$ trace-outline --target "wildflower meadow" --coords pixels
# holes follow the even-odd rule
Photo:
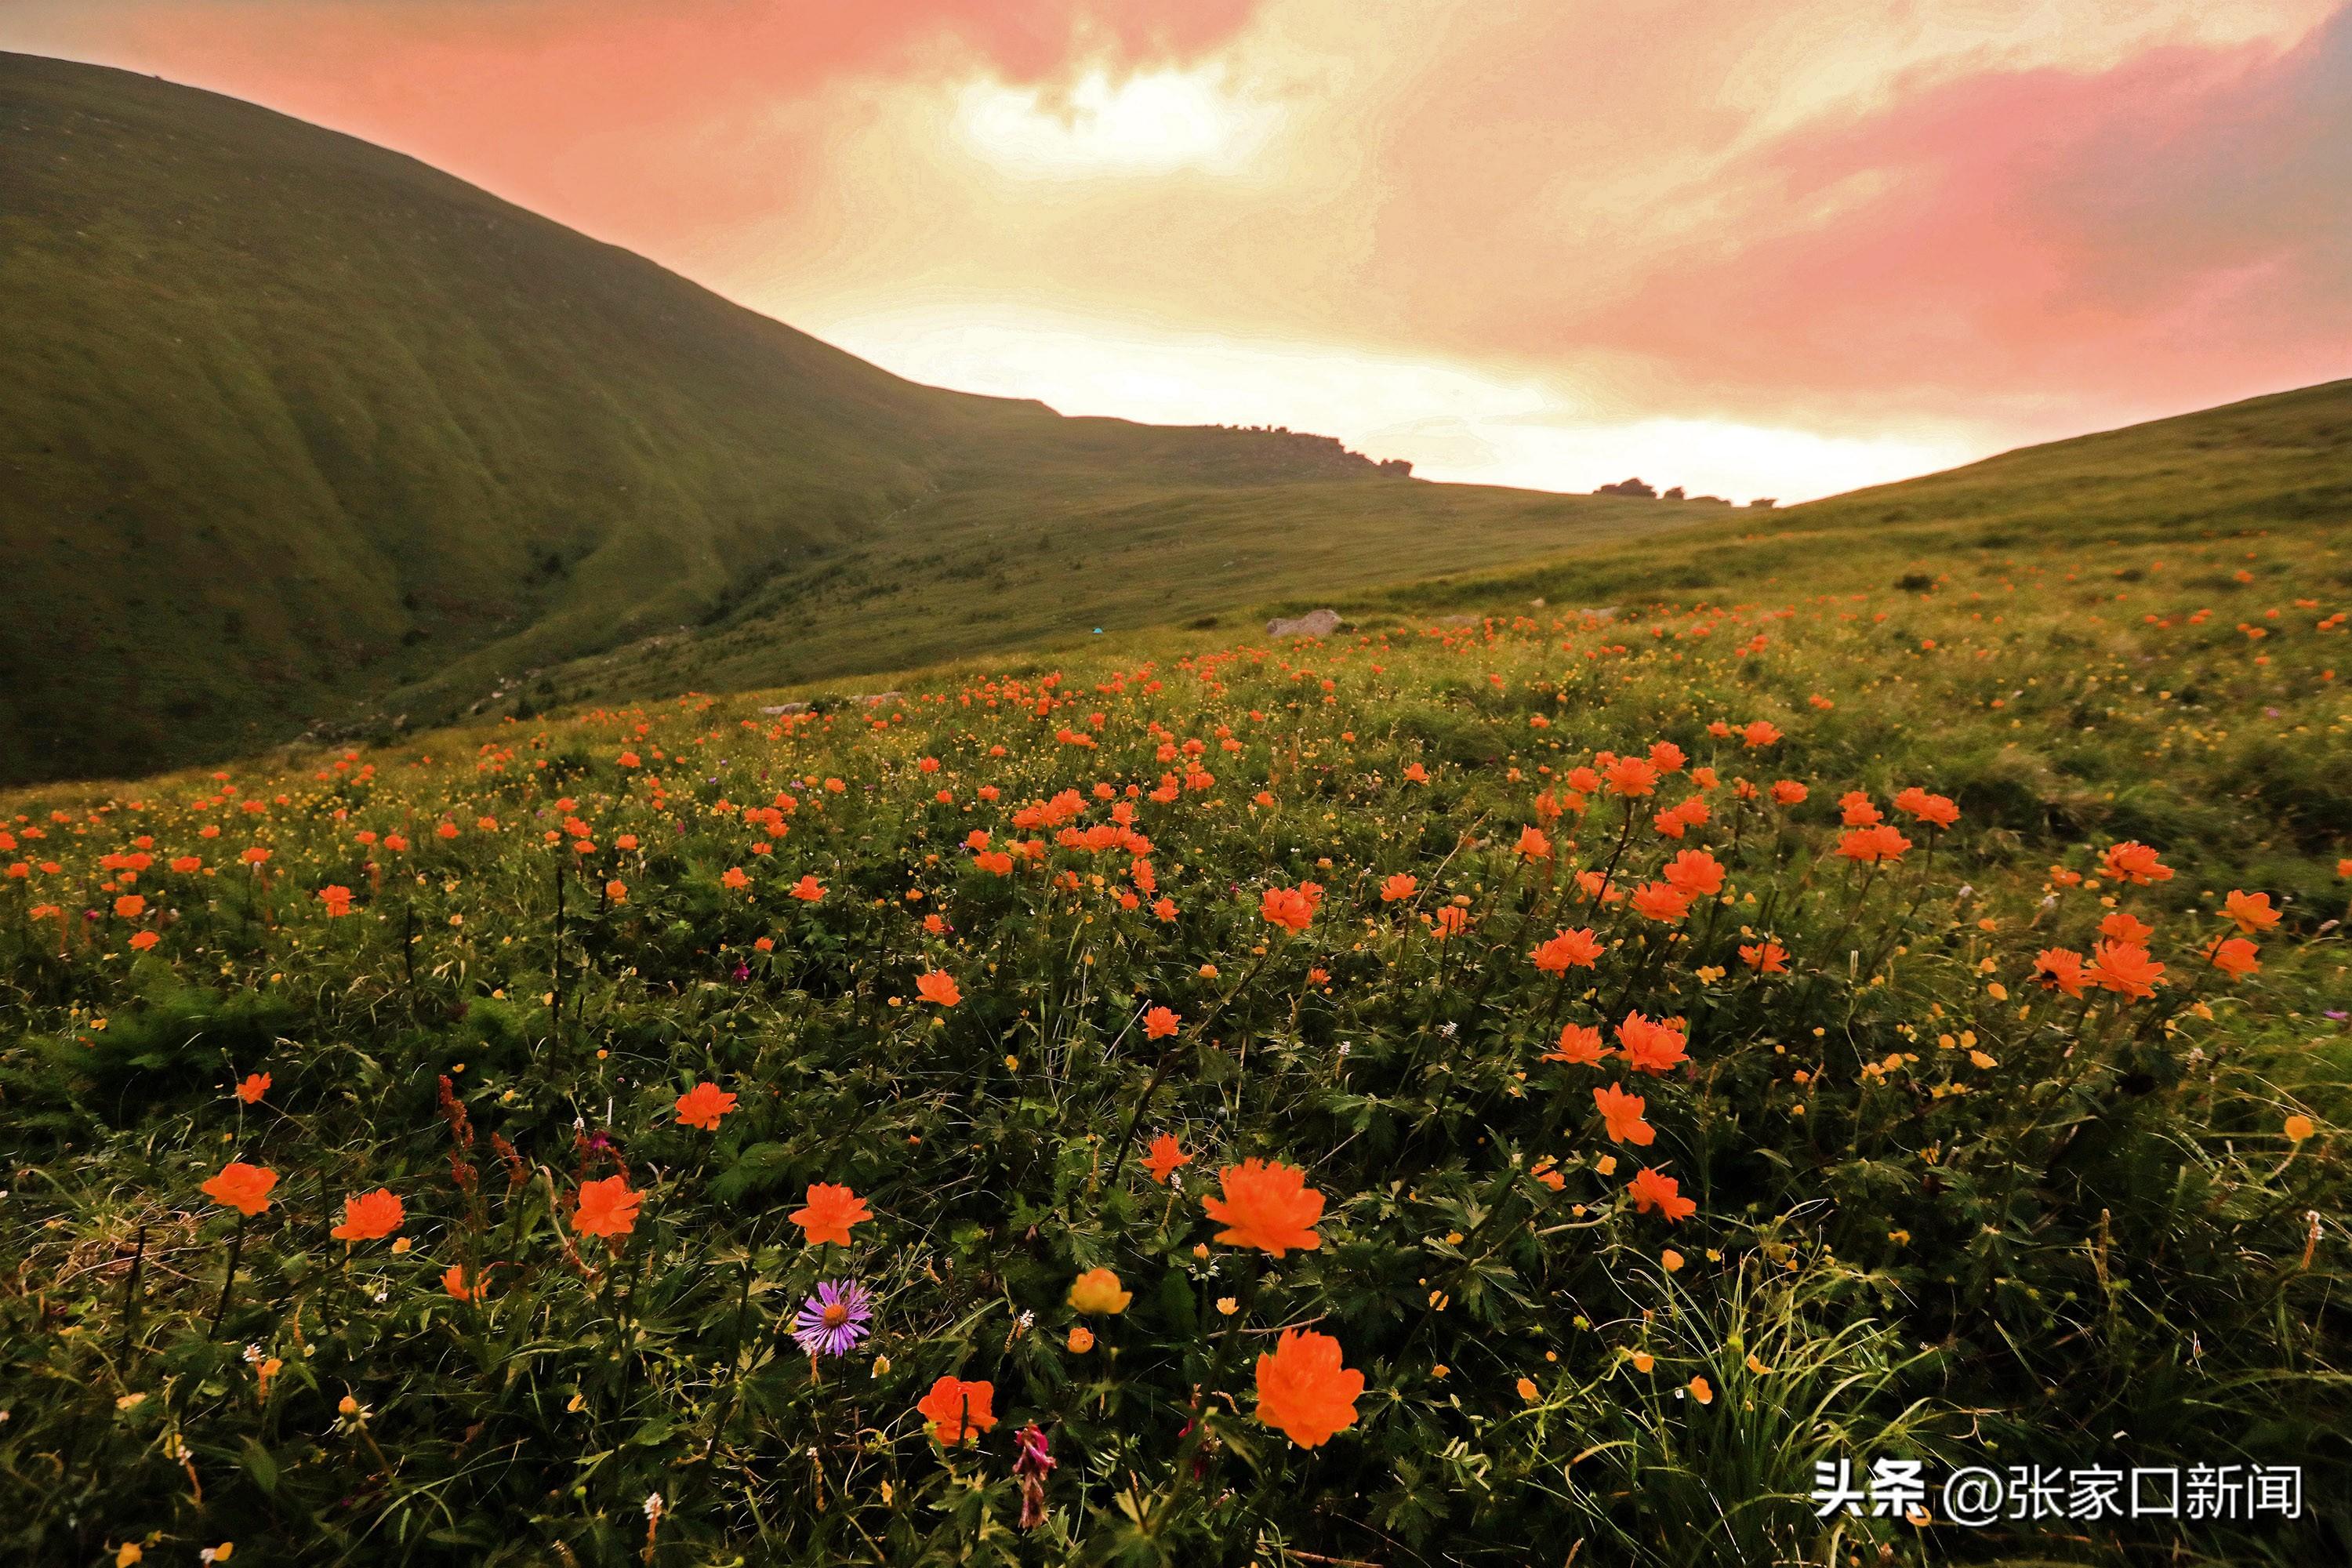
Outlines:
[[[2352,731],[2341,563],[2253,533],[2126,548],[2070,543],[1851,595],[1762,586],[1739,602],[1370,616],[1318,642],[1204,633],[907,676],[887,699],[684,696],[8,799],[0,814],[0,1532],[22,1563],[1642,1564],[2342,1562],[2352,1548],[2346,1285]],[[1928,1468],[2295,1471],[2297,1509],[2038,1510],[1962,1523],[1940,1497],[1825,1509],[1817,1478],[1895,1455]]]

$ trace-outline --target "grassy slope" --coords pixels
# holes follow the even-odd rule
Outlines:
[[[104,1562],[128,1538],[159,1562],[225,1540],[268,1562],[506,1563],[638,1561],[647,1493],[667,1499],[657,1561],[932,1562],[982,1557],[1016,1535],[1013,1434],[1035,1420],[1055,1454],[1037,1561],[1737,1564],[1780,1562],[2341,1563],[2352,1541],[2346,1289],[2352,1037],[2343,1017],[2352,708],[2341,681],[2352,543],[2323,523],[2147,526],[2084,496],[2084,534],[2043,528],[1996,551],[1850,535],[1705,607],[1638,587],[1610,622],[1550,608],[1438,628],[1371,609],[1362,634],[1301,647],[1171,630],[1102,638],[1013,688],[933,669],[892,710],[769,720],[755,695],[472,726],[390,748],[0,800],[29,872],[0,889],[0,1153],[12,1172],[0,1236],[21,1284],[0,1300],[0,1537],[29,1562]],[[1966,1465],[2304,1465],[2305,1518],[1939,1527],[1813,1517],[1814,1465],[1901,1454]],[[1260,1424],[1249,1352],[1221,1362],[1231,1331],[1295,1322],[1332,1336],[1366,1383],[1348,1429],[1310,1451]],[[1259,1260],[1216,1244],[1200,1198],[1245,1155],[1295,1161],[1326,1198],[1316,1251]],[[1541,823],[1561,864],[1643,883],[1685,849],[1727,866],[1726,900],[1673,928],[1582,902],[1514,847]],[[1718,773],[1706,821],[1663,838],[1649,814],[1705,786],[1686,769],[1647,797],[1547,819],[1571,765],[1664,739]],[[1135,813],[1173,918],[1118,900],[1134,866],[1015,820],[1028,803],[1098,781]],[[2053,996],[2032,979],[2042,949],[2090,950],[2116,903],[2147,922],[2167,984],[2149,1000]],[[607,1136],[645,1205],[619,1268],[590,1242],[575,1272],[550,1214],[590,1173],[573,1119]],[[1631,1010],[1688,1021],[1690,1074],[1543,1060],[1561,1022],[1605,1027]],[[816,1375],[781,1333],[816,1279],[849,1277],[877,1293],[877,1338]],[[914,1403],[944,1373],[991,1383],[999,1427],[949,1468]],[[232,1152],[282,1173],[223,1297],[234,1220],[199,1193]],[[2282,916],[2241,982],[2203,968],[2228,889],[2261,889]],[[1864,870],[1838,858],[1844,791],[1865,790],[1915,843],[1900,864]],[[804,1246],[788,1218],[814,1181],[847,1182],[873,1208],[849,1248]],[[414,1250],[328,1238],[345,1194],[395,1192]],[[479,1130],[480,1206],[453,1188],[435,1080],[445,1072]],[[1554,927],[1592,924],[1618,945],[1562,986],[1527,958]],[[1172,1192],[1113,1157],[1129,1117],[1196,1155]],[[1111,1267],[1135,1299],[1074,1348],[1071,1279]],[[1311,879],[1328,890],[1308,931],[1286,937],[1259,917],[1263,891]],[[1644,1099],[1653,1143],[1612,1142],[1591,1090],[1622,1080]],[[698,1079],[741,1097],[716,1135],[677,1125],[675,1097]],[[1671,1173],[1697,1210],[1674,1224],[1627,1201],[1640,1167]],[[2160,849],[2170,880],[2116,885],[2099,858],[2124,838]],[[1160,1080],[1136,1015],[1156,1002],[1190,1025]],[[1960,817],[1937,837],[1892,804],[1904,784],[1948,793]],[[975,828],[1045,857],[1000,877],[965,847]],[[448,1299],[444,1269],[493,1265],[480,1313]],[[1741,803],[1738,776],[1809,786],[1788,810]],[[1187,739],[1215,782],[1155,790]],[[952,1010],[911,1002],[925,970],[959,980]],[[509,1187],[489,1133],[550,1173]],[[1738,949],[1769,936],[1790,972],[1752,974]],[[1443,948],[1423,922],[1451,902],[1469,924]],[[1203,1406],[1219,1445],[1185,1447]],[[789,788],[789,820],[749,819]]]
[[[1362,558],[1412,538],[1411,568],[1478,566],[1555,551],[1587,530],[1663,525],[1706,511],[1379,480],[1330,448],[1267,434],[1143,427],[918,386],[405,158],[239,102],[114,70],[0,56],[0,290],[9,300],[0,390],[0,555],[10,570],[12,615],[0,626],[0,779],[120,771],[252,749],[374,694],[422,722],[457,710],[510,676],[679,626],[724,623],[776,575],[769,600],[817,603],[832,572],[899,580],[926,569],[908,536],[938,534],[955,574],[1002,518],[1055,531],[1059,548],[1009,561],[988,591],[1024,626],[1048,625],[1076,596],[1063,561],[1108,547],[1137,514],[1233,529],[1242,560],[1261,509],[1216,505],[1224,486],[1282,483],[1302,550],[1276,580],[1239,566],[1196,580],[1188,604],[1362,582]],[[920,638],[863,614],[787,624],[794,646],[844,637],[827,668],[898,650],[972,651],[1001,639],[993,616]],[[709,661],[733,679],[774,668],[757,634],[732,639]]]

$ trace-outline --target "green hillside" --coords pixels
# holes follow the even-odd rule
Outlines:
[[[447,717],[549,667],[683,627],[722,634],[711,677],[773,681],[981,648],[1098,616],[1233,603],[1551,554],[1582,541],[1709,515],[1706,508],[1432,486],[1387,477],[1332,442],[1279,433],[1146,427],[919,386],[404,157],[234,100],[117,70],[0,55],[0,512],[13,614],[0,625],[0,780],[128,772],[251,751],[323,720]],[[1169,528],[1185,532],[1184,588],[1162,599],[1108,580],[1101,563]],[[872,599],[938,581],[985,594],[982,608],[877,622]]]
[[[1480,603],[1525,595],[1586,604],[1671,597],[1753,597],[1769,584],[1811,593],[1885,588],[1897,579],[1923,591],[1952,578],[2000,574],[2016,558],[2105,545],[2199,541],[2242,531],[2340,537],[2352,523],[2352,378],[2011,452],[1965,467],[1759,515],[1751,512],[1563,560],[1360,598],[1361,607]],[[2234,589],[2228,574],[2209,574],[2209,587]]]

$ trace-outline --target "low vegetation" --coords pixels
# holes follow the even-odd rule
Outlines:
[[[2326,1563],[2352,1551],[2346,1286],[2352,704],[2338,679],[2352,582],[2328,520],[2280,506],[2267,518],[1982,539],[1977,520],[1828,553],[1770,533],[1688,562],[1726,591],[1690,593],[1648,552],[1357,605],[1356,625],[1324,642],[1274,645],[1212,628],[906,679],[888,703],[704,697],[592,709],[114,786],[62,786],[6,800],[0,836],[0,1531],[27,1562],[657,1563]],[[2301,1517],[1995,1521],[1816,1513],[1815,1465],[1896,1454],[1938,1467],[2301,1465]]]

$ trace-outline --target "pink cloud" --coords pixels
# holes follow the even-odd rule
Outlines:
[[[1106,63],[1117,68],[1188,58],[1230,36],[1255,0],[76,0],[70,5],[35,0],[0,26],[0,46],[30,47],[144,70],[251,100],[406,152],[552,217],[667,260],[692,251],[698,240],[793,209],[830,128],[807,107],[824,86],[866,76],[966,75],[983,69],[1015,81],[1049,82],[1075,65]]]
[[[1663,380],[1714,407],[1757,400],[1982,413],[2096,405],[2124,417],[2341,375],[2352,366],[2352,15],[2342,12],[2290,50],[2161,48],[2099,74],[2052,70],[1974,75],[1895,97],[1883,110],[1799,130],[1725,170],[1741,205],[1718,237],[1661,258],[1630,294],[1595,308],[1572,303],[1515,325],[1554,350],[1603,347],[1647,359]]]

